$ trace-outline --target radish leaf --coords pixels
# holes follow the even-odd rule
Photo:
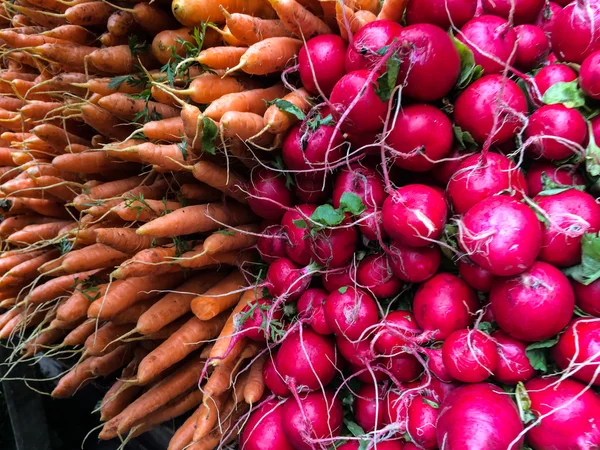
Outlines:
[[[291,114],[299,120],[304,120],[306,116],[302,110],[295,105],[288,101],[283,99],[278,98],[267,102],[267,105],[275,105],[279,109],[284,112]]]
[[[216,138],[218,134],[218,130],[216,124],[210,119],[204,116],[203,121],[202,148],[202,151],[210,154],[215,155],[216,153]]]
[[[571,82],[558,82],[551,86],[544,94],[542,99],[545,104],[562,104],[568,108],[578,108],[585,105],[585,96],[583,92],[579,87],[576,80]]]
[[[582,239],[582,257],[581,264],[566,269],[563,271],[577,281],[585,285],[589,285],[600,278],[600,234],[596,233],[585,233]]]
[[[483,74],[483,69],[480,65],[476,65],[473,52],[469,47],[454,37],[453,35],[452,37],[455,46],[459,54],[461,62],[461,71],[456,86],[459,90],[466,88],[470,83],[480,78]]]

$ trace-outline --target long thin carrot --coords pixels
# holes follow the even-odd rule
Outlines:
[[[166,450],[182,450],[191,443],[196,427],[196,424],[203,410],[203,405],[200,405],[191,416],[189,416],[186,420],[175,432],[169,442],[168,449]]]
[[[128,121],[141,120],[140,114],[147,111],[147,117],[153,117],[166,118],[177,117],[181,114],[178,109],[171,106],[155,102],[138,99],[134,99],[122,93],[114,93],[101,98],[98,104],[112,114],[123,120]]]
[[[278,134],[287,131],[293,125],[299,121],[297,116],[281,108],[276,104],[272,104],[267,110],[264,115],[264,125],[270,133]],[[308,102],[309,94],[303,87],[284,96],[282,100],[290,103],[303,113],[306,114],[312,105]]]
[[[157,240],[147,236],[141,236],[136,234],[135,229],[129,228],[100,228],[95,230],[96,242],[107,245],[115,249],[125,253],[132,254],[136,253],[142,250],[150,248],[154,245],[160,246],[168,243],[167,239],[159,239]]]
[[[65,335],[65,331],[60,329],[48,329],[37,334],[34,338],[29,340],[24,344],[23,349],[24,349],[23,356],[26,358],[44,350],[49,346],[58,342]]]
[[[212,396],[220,395],[226,392],[229,388],[233,386],[234,379],[241,367],[240,367],[243,360],[250,358],[256,355],[260,349],[260,345],[255,342],[250,342],[246,344],[236,357],[229,357],[222,361],[221,364],[217,365],[208,379],[204,387],[205,394]]]
[[[83,345],[88,337],[95,331],[96,327],[96,319],[89,319],[74,329],[64,338],[63,343],[64,345],[71,346]]]
[[[247,383],[243,391],[244,400],[251,405],[259,401],[263,395],[265,387],[263,376],[263,367],[267,357],[266,353],[253,362],[250,369]]]
[[[154,297],[150,299],[136,303],[127,309],[117,315],[111,319],[111,323],[118,325],[125,324],[136,324],[141,316],[157,301]]]
[[[111,387],[102,400],[100,410],[101,416],[100,418],[103,422],[113,418],[125,409],[138,395],[141,391],[142,387],[134,383],[127,382],[136,374],[137,366],[141,360],[148,352],[139,346],[134,352],[134,357],[122,371],[120,376]]]
[[[232,138],[235,143],[236,138],[245,143],[250,143],[257,146],[264,147],[271,147],[275,137],[270,133],[262,133],[264,126],[264,120],[262,115],[248,112],[228,111],[222,116],[219,124],[219,128],[223,138]]]
[[[64,270],[70,273],[78,272],[115,266],[126,260],[128,255],[103,244],[94,244],[80,250],[76,250],[71,252],[66,256],[61,265]]]
[[[3,212],[12,214],[35,213],[50,217],[65,218],[71,217],[62,205],[54,201],[50,200],[31,198],[7,197],[0,199],[0,211]]]
[[[95,41],[96,37],[92,32],[83,27],[78,25],[69,24],[53,28],[53,29],[43,31],[41,34],[44,36],[51,37],[58,39],[69,41],[76,44],[89,45]]]
[[[148,222],[177,209],[182,207],[181,203],[177,201],[163,200],[139,199],[141,200],[127,200],[112,208],[112,211],[124,220],[129,221],[133,221]]]
[[[205,203],[206,202],[217,201],[222,197],[222,193],[219,191],[207,185],[198,183],[192,184],[183,184],[181,187],[181,193],[185,199],[197,201]],[[0,230],[0,236],[2,233]],[[2,225],[0,223],[0,228]]]
[[[85,272],[76,273],[54,278],[35,288],[25,297],[25,302],[33,305],[51,301],[72,291],[76,284],[84,281],[98,272],[100,270],[93,270]]]
[[[85,26],[104,25],[112,13],[115,9],[107,3],[99,1],[90,1],[92,2],[81,3],[71,7],[65,11],[65,17],[69,23],[76,25]]]
[[[71,396],[76,393],[78,389],[89,383],[94,377],[91,371],[91,365],[95,359],[92,358],[88,358],[78,364],[70,371],[59,380],[58,384],[51,394],[53,398],[66,398]]]
[[[282,84],[279,83],[269,88],[263,89],[255,89],[244,92],[238,93],[227,94],[212,102],[205,110],[203,115],[217,121],[228,111],[253,112],[253,113],[263,115],[268,107],[266,102],[277,99],[285,95],[285,90]]]
[[[80,288],[76,289],[70,297],[59,305],[57,311],[57,316],[59,319],[71,322],[86,316],[90,303],[95,300],[104,296],[109,284],[100,284],[99,285],[91,286],[84,289]]]
[[[196,179],[212,187],[221,191],[228,196],[243,204],[247,204],[247,194],[240,189],[247,185],[247,181],[240,176],[228,170],[226,166],[222,166],[208,161],[199,161],[192,168],[192,173]],[[261,123],[263,119],[257,116]]]
[[[218,267],[222,265],[236,265],[241,266],[248,261],[252,261],[253,259],[252,252],[240,252],[236,250],[228,252],[213,254],[206,253],[201,245],[184,254],[175,261],[182,267],[190,269],[196,269],[215,266]]]
[[[191,303],[191,309],[198,319],[203,320],[209,320],[221,313],[236,305],[242,295],[242,289],[248,284],[242,272],[236,270],[211,288],[201,295],[193,299]]]
[[[209,396],[205,394],[201,405],[198,410],[197,420],[195,424],[195,429],[190,437],[195,441],[198,441],[208,435],[217,423],[220,414],[227,399],[227,395]]]
[[[112,276],[117,279],[127,279],[132,277],[136,277],[153,274],[155,275],[172,272],[178,270],[173,265],[173,259],[177,254],[178,250],[176,246],[172,245],[168,247],[156,247],[143,250],[139,252],[130,259],[126,261],[119,267],[112,272]]]
[[[105,96],[118,92],[126,94],[136,94],[141,92],[142,88],[136,84],[129,84],[126,82],[120,83],[116,85],[112,82],[112,78],[102,78],[93,78],[83,83],[76,83],[76,86],[87,89],[91,92]]]
[[[402,18],[405,10],[409,0],[384,0],[380,11],[377,17],[378,20],[390,20],[399,22]]]
[[[33,244],[39,241],[48,240],[57,237],[61,229],[68,225],[75,226],[75,222],[67,221],[57,221],[57,222],[41,224],[29,225],[7,237],[7,241],[14,245],[23,244]]]
[[[157,140],[162,140],[172,142],[179,142],[184,134],[183,122],[180,116],[167,118],[165,119],[147,122],[143,126],[142,131],[148,139]]]
[[[262,0],[221,0],[217,1],[211,0],[200,0],[196,2],[190,3],[183,0],[175,0],[172,5],[173,14],[180,23],[186,26],[194,26],[202,22],[211,22],[220,24],[225,22],[225,18],[219,6],[221,6],[231,13],[243,13],[255,16],[270,18],[274,18],[274,13]]]
[[[121,140],[126,139],[134,131],[132,127],[128,126],[122,126],[121,121],[115,116],[111,114],[102,108],[92,104],[87,104],[81,107],[81,110],[83,121],[103,135]]]
[[[43,254],[43,251],[39,250],[38,251],[28,252],[21,252],[13,255],[7,256],[0,258],[0,274],[3,274],[7,272],[18,265],[31,259]]]
[[[280,20],[274,20],[264,19],[250,15],[237,13],[230,14],[223,9],[222,11],[226,18],[226,24],[232,35],[245,44],[249,46],[267,38],[278,37],[290,37],[293,36]]]
[[[34,257],[25,261],[20,264],[15,266],[7,272],[8,276],[25,279],[29,279],[34,278],[37,274],[37,270],[41,265],[50,260],[54,258],[59,254],[58,250],[50,250],[36,257]]]
[[[250,247],[256,243],[258,238],[250,233],[259,233],[261,229],[260,225],[256,224],[238,226],[236,230],[226,230],[218,231],[206,238],[203,244],[204,251],[209,254],[215,254],[223,252],[228,252],[234,250],[239,250]]]

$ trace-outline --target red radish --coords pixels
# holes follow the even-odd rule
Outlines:
[[[600,316],[600,280],[597,280],[587,285],[582,284],[573,280],[571,282],[575,297],[576,305],[582,310],[588,314],[598,317]]]
[[[331,293],[341,288],[348,286],[355,286],[355,277],[356,266],[347,266],[347,267],[331,270],[333,271],[328,271],[322,275],[322,282],[324,287],[327,292]]]
[[[377,450],[412,450],[407,446],[413,444],[403,444],[403,442],[399,440],[388,440],[384,441],[377,441],[376,446]],[[359,441],[353,440],[342,445],[337,447],[337,450],[361,450]],[[368,448],[374,449],[374,446]],[[418,447],[412,447],[416,450]]]
[[[567,278],[555,267],[543,262],[535,262],[527,271],[511,278],[499,278],[495,279],[490,295],[491,306],[496,321],[501,329],[514,338],[529,342],[539,341],[550,338],[562,330],[568,323],[573,313],[574,307],[574,294]]]
[[[492,15],[484,15],[475,18],[465,24],[456,37],[462,42],[470,48],[473,52],[476,64],[481,65],[486,75],[498,74],[504,71],[506,63],[512,65],[515,57],[514,50],[517,40],[516,34],[505,19]]]
[[[253,212],[264,219],[273,220],[279,220],[285,212],[284,206],[289,207],[293,205],[293,198],[291,193],[287,188],[284,175],[280,173],[279,174],[266,169],[252,171],[250,185],[248,189],[249,193],[248,201],[249,205]]]
[[[422,23],[409,26],[400,31],[399,39],[403,47],[401,51],[403,58],[397,83],[404,84],[402,94],[418,101],[428,102],[441,99],[454,87],[459,77],[461,69],[460,56],[452,40],[444,30],[433,25]],[[409,49],[406,56],[405,49]],[[443,73],[443,77],[438,76]]]
[[[600,396],[584,385],[569,379],[559,381],[559,377],[535,378],[525,384],[531,403],[530,410],[535,413],[537,417],[545,416],[540,423],[530,429],[527,433],[527,439],[532,448],[544,450],[549,449],[592,449],[600,440],[600,430],[597,423],[600,416]]]
[[[335,345],[331,339],[315,333],[306,328],[288,335],[281,345],[276,358],[275,363],[282,377],[291,389],[302,388],[310,390],[315,390],[329,383],[336,374],[336,358]]]
[[[443,362],[449,373],[456,380],[467,383],[475,383],[483,381],[491,375],[496,368],[498,360],[498,353],[495,345],[488,335],[480,331],[463,329],[453,332],[444,342],[442,349]]]
[[[294,450],[294,448],[286,438],[283,431],[282,424],[283,405],[276,400],[269,400],[252,413],[246,423],[240,437],[240,450]]]
[[[481,450],[484,442],[486,450],[507,450],[512,441],[516,439],[524,429],[517,407],[509,395],[496,386],[486,383],[464,385],[452,391],[444,401],[440,410],[437,425],[437,442],[441,449]],[[521,448],[523,438],[516,441],[512,448],[517,449]]]
[[[310,440],[329,438],[337,435],[341,428],[343,420],[342,404],[339,398],[335,398],[333,393],[328,391],[311,392],[299,400],[288,398],[283,405],[282,414],[282,426],[284,434],[295,450],[310,450],[316,447]]]
[[[384,400],[384,424],[390,424],[395,423],[400,427],[400,431],[405,432],[406,427],[408,408],[409,396],[405,395],[401,392],[394,390],[390,390],[387,394]]]
[[[541,225],[534,211],[524,204],[508,196],[498,195],[483,200],[474,206],[465,214],[459,227],[458,242],[460,246],[476,264],[498,276],[510,276],[523,272],[533,264],[541,248],[542,232]]]
[[[440,273],[422,284],[415,295],[414,299],[413,308],[416,323],[423,331],[431,333],[436,340],[444,340],[453,332],[467,327],[474,322],[474,314],[478,308],[478,300],[473,290],[462,279],[447,273]]]
[[[580,64],[590,55],[596,51],[600,51],[600,4],[594,0],[578,0],[572,2],[561,11],[557,16],[552,32],[552,38],[551,40],[553,51],[561,61],[571,62]]]
[[[443,362],[443,352],[441,348],[438,349],[434,348],[429,348],[425,349],[421,349],[427,356],[427,367],[437,379],[443,383],[449,383],[454,381],[448,370]]]
[[[402,28],[398,23],[390,20],[377,20],[367,24],[360,29],[353,37],[352,43],[348,48],[346,56],[346,72],[352,72],[358,70],[372,70],[381,57],[377,52],[386,46],[390,45],[393,41],[398,39]],[[381,70],[385,70],[385,65]]]
[[[381,321],[380,333],[377,337],[375,343],[375,348],[382,354],[390,356],[402,351],[402,347],[410,345],[410,338],[418,335],[421,331],[416,324],[414,316],[410,311],[399,310],[390,312]]]
[[[410,0],[406,10],[406,21],[409,25],[421,23],[429,23],[437,26],[443,29],[447,29],[452,25],[459,28],[474,17],[477,4],[477,0]]]
[[[527,187],[523,173],[510,159],[503,155],[494,153],[472,155],[464,160],[448,183],[447,191],[456,213],[464,214],[473,206],[483,200],[504,191],[512,191],[515,199],[520,200],[527,191]]]
[[[363,386],[357,391],[353,410],[356,421],[365,432],[370,432],[376,429],[381,429],[383,425],[383,387],[368,384]]]
[[[447,218],[447,207],[443,195],[435,189],[429,186],[417,184],[413,184],[402,187],[391,193],[385,201],[382,209],[384,229],[390,237],[401,244],[413,247],[425,247],[440,238]]]
[[[539,66],[546,58],[550,51],[550,42],[543,30],[533,25],[526,24],[520,25],[514,28],[517,35],[518,40],[515,65],[518,69],[528,72]]]
[[[361,369],[368,366],[372,366],[376,359],[376,356],[371,349],[370,341],[364,340],[354,342],[349,340],[342,336],[337,336],[336,339],[337,346],[344,359],[349,362],[351,366],[357,369]]]
[[[387,254],[381,253],[369,255],[359,262],[357,270],[357,282],[362,288],[367,290],[374,296],[378,298],[386,298],[393,297],[401,291],[403,285],[402,281],[394,276],[392,272]]]
[[[532,140],[529,149],[533,154],[551,160],[560,160],[568,158],[580,152],[576,146],[582,147],[587,139],[588,131],[586,122],[582,115],[575,109],[571,109],[561,104],[544,105],[529,117],[529,122],[525,132],[525,137]]]
[[[363,383],[367,384],[371,384],[380,383],[389,379],[388,375],[383,371],[383,365],[378,361],[371,364],[369,368],[365,365],[356,365],[350,364],[349,367],[351,372],[353,376],[355,375],[357,379]]]
[[[464,279],[466,283],[474,289],[478,291],[486,293],[491,290],[494,275],[487,270],[465,258],[458,261],[457,263],[460,276]]]
[[[496,368],[494,371],[494,379],[501,384],[514,385],[520,382],[524,382],[534,377],[536,373],[529,360],[526,353],[527,344],[511,337],[502,331],[498,330],[491,335],[497,344],[498,360]]]
[[[431,172],[432,176],[439,185],[445,188],[451,178],[458,169],[463,160],[469,156],[469,153],[463,153],[459,147],[455,146],[446,156],[444,161],[436,163]]]
[[[274,356],[267,358],[263,367],[263,380],[267,388],[277,396],[285,397],[290,395],[290,391],[284,381],[281,377],[276,366],[275,367],[276,354]]]
[[[532,197],[547,189],[544,185],[545,178],[552,183],[564,186],[568,186],[585,185],[585,180],[581,174],[574,171],[574,167],[564,166],[557,167],[551,163],[543,160],[538,160],[533,163],[527,172],[525,176],[527,182],[529,194]]]
[[[311,262],[311,257],[309,235],[309,228],[302,228],[297,225],[299,220],[307,223],[307,217],[310,217],[316,208],[316,205],[310,204],[303,204],[296,206],[296,210],[287,211],[282,218],[281,223],[284,231],[287,235],[288,239],[286,243],[286,253],[289,258],[296,263],[302,265],[307,265]]]
[[[570,82],[577,79],[577,73],[569,67],[563,64],[550,64],[539,71],[534,77],[534,82],[542,96],[550,87],[559,82]]]
[[[600,100],[600,51],[599,51],[592,54],[586,58],[581,66],[579,75],[580,77],[580,86],[586,95],[596,100]]]
[[[418,379],[423,370],[423,367],[415,356],[406,352],[402,352],[391,357],[385,358],[385,366],[390,373],[400,382],[410,382]]]
[[[318,288],[309,288],[301,295],[297,303],[297,307],[300,319],[310,326],[316,333],[324,335],[332,334],[333,332],[329,327],[325,319],[324,308],[324,303],[328,294],[324,289]]]
[[[332,34],[318,35],[307,41],[298,54],[298,62],[300,77],[303,87],[310,93],[314,95],[319,95],[319,88],[325,95],[329,95],[335,84],[345,73],[345,67],[346,45],[344,41],[340,36]]]
[[[326,200],[329,194],[329,179],[326,180],[325,185],[323,182],[322,175],[306,175],[298,172],[295,177],[295,187],[294,191],[295,195],[301,202],[310,203],[320,203]]]
[[[396,165],[407,170],[419,172],[426,172],[435,166],[435,162],[443,158],[450,152],[454,138],[451,121],[442,111],[430,105],[422,104],[414,104],[403,108],[399,113],[391,130],[386,140],[387,145],[394,150],[391,154]],[[436,133],[431,133],[432,129],[436,129]]]
[[[352,259],[358,238],[358,234],[354,226],[348,226],[343,224],[335,228],[327,228],[314,232],[310,242],[310,250],[314,261],[329,269],[338,268],[347,265]]]
[[[360,215],[357,225],[361,234],[367,239],[372,240],[385,239],[387,238],[387,234],[383,228],[381,208],[376,210],[368,206]]]
[[[345,167],[339,171],[335,179],[332,196],[332,203],[334,208],[339,208],[342,195],[347,192],[355,194],[360,197],[365,206],[381,206],[386,197],[384,184],[381,175],[373,169],[357,164],[353,164],[349,167]]]
[[[593,318],[581,318],[572,321],[560,337],[558,343],[553,349],[553,356],[560,369],[565,370],[570,370],[573,378],[587,384],[600,385],[600,375],[595,374],[600,371],[600,320]]]
[[[350,340],[356,340],[360,338],[363,331],[378,321],[378,311],[377,304],[372,297],[360,289],[352,287],[346,287],[330,293],[325,302],[324,307],[326,321],[330,328],[338,336],[342,336]]]
[[[551,1],[546,3],[546,6],[541,10],[536,19],[534,25],[542,29],[550,38],[558,14],[562,11],[562,7],[558,4]]]
[[[382,129],[387,112],[389,101],[382,101],[375,91],[377,80],[369,70],[358,70],[347,74],[338,81],[333,89],[330,99],[331,103],[336,106],[337,110],[335,115],[337,120],[342,120],[340,127],[344,132],[373,132]]]
[[[420,396],[412,398],[408,410],[407,432],[411,439],[420,449],[427,450],[434,450],[438,448],[436,437],[436,425],[439,413],[439,405],[431,398]]]
[[[434,396],[439,402],[443,402],[447,398],[450,393],[461,385],[457,382],[443,382],[435,377],[431,379],[430,384],[428,388],[425,392]]]
[[[266,286],[272,296],[276,298],[284,297],[288,301],[296,300],[306,290],[310,283],[312,275],[310,275],[310,268],[301,268],[289,259],[285,258],[280,258],[272,263],[269,267],[266,276]]]
[[[271,337],[267,328],[266,328],[269,310],[273,308],[273,301],[264,298],[248,304],[242,311],[242,315],[245,317],[241,326],[243,331],[242,334],[246,337],[257,342],[264,342]],[[272,320],[279,321],[283,316],[283,310],[279,308],[272,312]]]
[[[287,239],[281,225],[276,224],[267,226],[262,232],[263,236],[259,237],[257,243],[257,248],[263,260],[268,263],[272,263],[279,258],[285,257],[286,253],[285,251]]]
[[[454,118],[456,123],[464,131],[469,132],[476,142],[482,144],[488,139],[497,144],[503,143],[513,138],[522,126],[521,120],[517,114],[525,115],[528,110],[527,101],[525,96],[516,83],[499,75],[489,75],[481,78],[473,83],[460,94],[455,103]],[[498,115],[498,125],[494,126],[494,119]],[[500,110],[499,103],[504,104]]]
[[[537,17],[544,5],[544,0],[482,0],[482,4],[484,13],[499,16],[508,20],[511,15],[514,24],[518,25],[533,22]]]
[[[413,283],[420,283],[432,277],[437,271],[441,262],[441,252],[437,246],[417,247],[409,247],[398,243],[394,241],[391,244],[389,249],[390,253],[390,267],[395,276],[406,282]]]
[[[542,240],[542,247],[538,259],[562,268],[578,264],[581,260],[582,251],[581,244],[584,233],[594,233],[600,230],[600,206],[591,195],[576,189],[569,189],[552,195],[538,195],[534,199],[549,222],[543,227]]]

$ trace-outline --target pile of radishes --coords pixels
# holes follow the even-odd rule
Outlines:
[[[432,0],[410,0],[402,24],[383,19],[366,24],[346,42],[338,35],[321,35],[308,40],[298,57],[301,85],[317,100],[308,115],[283,103],[300,120],[283,141],[280,161],[254,170],[248,195],[252,210],[266,222],[257,247],[268,266],[256,284],[264,298],[240,318],[239,335],[268,343],[270,356],[264,368],[264,381],[272,394],[254,409],[239,440],[243,450],[366,449],[591,449],[600,447],[600,279],[600,205],[597,200],[600,169],[600,109],[600,1],[553,2],[538,0]]]

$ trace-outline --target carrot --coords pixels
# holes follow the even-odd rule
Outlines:
[[[241,187],[247,186],[247,181],[234,173],[228,171],[228,168],[208,161],[201,161],[193,165],[192,172],[194,177],[212,187],[221,191],[228,196],[243,204],[248,204],[248,195],[240,190]],[[227,113],[222,117],[226,117]]]
[[[258,146],[267,147],[271,146],[275,138],[273,134],[269,133],[262,133],[264,126],[264,121],[263,116],[248,112],[229,111],[225,113],[222,117],[220,121],[219,127],[221,135],[225,138],[236,139],[253,144]]]
[[[211,29],[213,29],[218,32],[222,39],[224,44],[228,46],[235,47],[245,47],[246,45],[242,42],[237,39],[230,31],[226,24],[223,28],[219,29],[216,25],[211,25]]]
[[[215,47],[202,50],[194,60],[213,69],[228,69],[239,64],[241,58],[248,49],[245,47],[233,47],[228,46],[224,47]]]
[[[228,313],[224,313],[204,322],[195,316],[188,320],[184,325],[144,358],[139,365],[137,375],[138,382],[143,385],[147,383],[159,374],[183,359],[192,352],[204,345],[206,341],[217,337],[220,331],[228,317]]]
[[[243,428],[243,424],[239,423],[240,418],[247,410],[247,406],[239,407],[231,414],[227,414],[228,418],[223,424],[214,430],[202,440],[194,442],[186,449],[190,450],[211,450],[215,448],[223,448],[236,439]]]
[[[122,195],[139,186],[144,182],[144,177],[138,176],[133,176],[128,178],[107,182],[96,186],[89,189],[88,196],[93,199],[103,199],[110,198]]]
[[[96,327],[96,319],[89,319],[71,331],[63,340],[63,344],[69,346],[83,345],[88,337],[95,331]]]
[[[65,335],[65,331],[60,329],[48,329],[43,331],[38,334],[32,339],[25,343],[23,349],[24,349],[23,356],[26,358],[46,349],[51,345],[57,343]]]
[[[111,352],[116,348],[124,344],[118,340],[118,338],[132,330],[132,325],[130,324],[117,325],[111,322],[108,322],[87,338],[84,345],[86,355],[97,356],[105,355]]]
[[[85,289],[77,288],[70,297],[59,305],[57,311],[57,318],[66,321],[74,321],[86,317],[88,308],[91,302],[100,298],[103,297],[109,284],[103,284],[99,285],[93,285]]]
[[[188,234],[199,233],[216,230],[220,227],[219,223],[226,223],[233,226],[250,222],[254,219],[254,215],[245,206],[232,203],[226,206],[220,203],[208,203],[208,204],[188,206],[176,210],[166,215],[145,224],[136,231],[137,234],[158,237],[173,237]]]
[[[19,308],[17,313],[14,317],[10,318],[0,331],[0,339],[7,339],[17,331],[25,322],[25,316],[22,310]]]
[[[149,69],[156,67],[157,63],[151,53],[146,51],[140,52],[134,57],[128,45],[117,46],[98,49],[88,55],[88,62],[99,71],[112,74],[129,74],[136,71],[134,66],[138,63],[137,58],[140,58],[142,65]]]
[[[106,377],[129,363],[133,356],[133,348],[132,344],[126,344],[118,347],[104,355],[93,359],[90,368],[92,374],[97,377]]]
[[[64,44],[56,43],[48,43],[33,48],[31,51],[35,54],[59,64],[68,70],[79,71],[84,71],[86,67],[85,60],[98,49],[94,47],[85,46],[78,44],[68,43]]]
[[[280,108],[277,104],[272,104],[267,110],[264,115],[264,125],[270,133],[277,134],[285,132],[300,120],[297,116]],[[282,100],[290,103],[303,113],[305,114],[310,110],[311,105],[308,99],[310,95],[303,87],[284,96]]]
[[[24,15],[30,20],[36,24],[47,28],[51,28],[66,24],[66,19],[63,17],[58,17],[50,16],[47,12],[33,8],[30,8],[13,4],[9,7],[13,9],[19,13]]]
[[[0,259],[0,274],[4,274],[20,264],[43,254],[43,251],[35,251],[33,252],[24,252],[9,256]]]
[[[137,3],[131,11],[137,23],[150,35],[155,35],[164,30],[169,29],[175,29],[181,26],[172,16],[171,14],[165,14],[164,10],[154,5],[147,3]]]
[[[51,279],[33,289],[25,298],[25,302],[35,305],[51,301],[72,291],[75,285],[84,281],[99,271],[97,270],[90,270],[92,271],[71,274]]]
[[[222,193],[215,189],[210,186],[203,184],[183,184],[181,187],[181,193],[185,199],[205,202],[216,201],[222,197]]]
[[[275,37],[265,39],[254,44],[247,49],[235,67],[231,67],[226,73],[228,74],[240,69],[249,74],[254,75],[265,75],[282,71],[287,67],[289,63],[298,53],[303,44],[301,40],[289,37]],[[292,0],[281,0],[287,2]]]
[[[120,376],[106,393],[102,400],[100,408],[100,420],[104,422],[113,418],[125,409],[139,394],[142,390],[141,386],[129,382],[135,373],[138,361],[137,355],[123,370]]]
[[[345,6],[343,11],[340,3],[336,3],[336,16],[340,30],[340,34],[344,40],[348,40],[346,25],[346,20],[350,26],[350,31],[353,33],[357,32],[363,26],[378,19],[375,14],[368,10],[360,10],[355,12],[349,7]]]
[[[16,214],[30,213],[32,212],[51,217],[64,218],[70,217],[69,215],[62,205],[54,201],[41,199],[29,198],[7,197],[0,199],[0,211],[5,213]]]
[[[63,103],[57,102],[49,102],[33,101],[21,107],[20,112],[23,119],[28,120],[26,119],[37,121],[41,120],[61,114],[60,108],[63,108]]]
[[[287,29],[296,36],[300,38],[308,39],[316,35],[332,33],[330,27],[298,2],[294,0],[269,0],[269,2]]]
[[[291,37],[291,34],[281,20],[274,20],[264,19],[250,15],[237,13],[230,14],[225,10],[221,10],[226,19],[226,25],[233,36],[246,45],[250,46],[264,39],[275,37]]]
[[[224,393],[233,386],[233,383],[236,375],[240,368],[240,364],[243,360],[251,357],[258,352],[258,344],[254,342],[251,342],[246,345],[236,357],[229,357],[222,361],[221,364],[217,365],[208,379],[204,387],[205,394],[212,397],[220,395]]]
[[[204,404],[199,406],[192,415],[188,417],[184,423],[176,430],[169,442],[168,450],[182,450],[191,443],[197,425],[196,424],[203,412]]]
[[[82,387],[90,382],[94,377],[91,371],[91,366],[94,360],[93,358],[87,358],[82,362],[74,366],[67,374],[60,378],[58,384],[51,394],[55,398],[66,398],[73,395]]]
[[[61,178],[53,176],[42,176],[35,179],[36,184],[40,188],[42,193],[48,193],[50,197],[56,198],[64,202],[71,202],[81,190],[78,188],[79,184],[66,181]]]
[[[96,241],[101,244],[104,244],[122,252],[132,254],[151,247],[155,243],[151,237],[141,236],[136,234],[135,229],[129,228],[101,228],[95,230]],[[158,240],[156,244],[160,246],[166,244],[167,240]]]
[[[69,23],[82,26],[104,25],[112,13],[116,9],[107,3],[99,1],[92,1],[89,2],[78,4],[67,9],[64,14]]]
[[[263,368],[267,355],[265,354],[260,357],[253,362],[250,369],[247,383],[243,391],[244,400],[251,405],[259,401],[263,395],[265,387],[263,376]]]
[[[82,323],[83,321],[79,320],[72,322],[68,322],[55,318],[50,323],[49,328],[55,329],[54,328],[63,330],[70,331],[74,329]]]
[[[256,89],[261,87],[258,82],[243,76],[222,77],[223,73],[214,73],[206,72],[193,79],[190,84],[189,88],[180,90],[169,90],[179,95],[189,95],[191,99],[195,102],[203,104],[208,104],[228,94],[244,92],[250,89]],[[215,50],[219,47],[210,50]],[[227,67],[232,67],[234,64]]]
[[[82,145],[91,146],[90,142],[73,134],[68,132],[61,128],[50,124],[37,125],[32,131],[37,137],[47,142],[56,150],[62,152],[66,146],[73,143]]]
[[[110,16],[107,21],[107,28],[110,33],[116,36],[127,36],[130,31],[135,25],[135,19],[132,13],[128,11],[118,10],[113,12]]]
[[[152,274],[154,275],[168,273],[178,269],[173,266],[173,258],[177,255],[178,249],[173,245],[168,247],[163,247],[151,248],[138,252],[135,256],[121,264],[122,265],[112,272],[111,276],[116,279],[124,279]]]
[[[185,26],[195,26],[199,23],[204,22],[212,22],[217,24],[221,24],[225,22],[225,18],[219,6],[221,6],[231,13],[243,13],[255,16],[269,18],[273,18],[274,14],[272,10],[261,0],[221,0],[217,1],[209,0],[201,0],[192,3],[181,0],[173,0],[172,7],[173,14],[177,20]]]
[[[214,254],[244,249],[252,246],[256,244],[258,238],[251,234],[243,233],[246,231],[252,233],[259,233],[261,229],[261,225],[256,224],[238,226],[236,230],[226,230],[218,231],[207,237],[203,244],[204,251],[208,254]]]
[[[33,244],[40,241],[50,240],[58,236],[60,230],[66,226],[69,225],[75,226],[75,222],[69,221],[57,221],[57,222],[41,224],[29,225],[7,237],[7,241],[13,244]]]
[[[76,173],[94,174],[97,173],[109,173],[114,170],[118,170],[129,167],[118,161],[112,160],[105,152],[98,151],[94,152],[74,153],[69,153],[57,156],[52,160],[52,164],[58,169],[64,171]]]
[[[41,35],[54,38],[72,42],[72,43],[84,45],[89,45],[93,43],[96,38],[92,32],[83,27],[78,25],[68,24],[69,25],[64,25],[48,30],[42,32]]]
[[[139,115],[147,110],[147,117],[153,117],[164,118],[179,117],[180,113],[179,109],[170,106],[155,102],[134,99],[122,93],[114,93],[100,99],[98,104],[112,114],[121,119],[127,121],[140,121]]]
[[[9,29],[7,30],[0,30],[0,38],[8,45],[12,48],[24,48],[42,45],[48,43],[60,43],[64,44],[69,42],[54,38],[36,34],[23,34],[14,32]]]
[[[112,210],[124,220],[129,221],[135,221],[148,222],[172,211],[182,207],[181,203],[177,201],[163,200],[150,200],[143,199],[139,200],[127,200],[114,207]]]
[[[180,28],[175,30],[164,30],[159,32],[154,38],[152,42],[152,52],[156,59],[162,64],[168,63],[172,56],[175,54],[181,57],[186,57],[186,47],[183,42],[194,44],[194,37],[193,37],[191,28]]]
[[[10,111],[16,111],[18,110],[24,106],[24,104],[23,100],[16,98],[6,96],[2,96],[1,98],[0,96],[0,108]]]
[[[172,171],[183,170],[182,164],[192,159],[192,155],[182,151],[182,147],[178,144],[166,145],[158,145],[148,142],[146,142],[139,145],[122,150],[126,152],[129,151],[136,152],[141,162],[154,165],[159,166],[162,171]]]
[[[247,282],[244,276],[241,272],[236,270],[211,288],[201,295],[193,299],[190,306],[192,311],[199,320],[209,320],[213,318],[237,304],[242,294],[242,289],[247,286]]]
[[[105,96],[118,92],[126,94],[139,94],[143,89],[135,83],[129,84],[127,80],[119,83],[115,83],[113,78],[93,78],[83,83],[76,83],[76,85],[82,88],[87,89],[91,92]]]
[[[128,255],[103,244],[94,244],[82,249],[69,252],[63,261],[61,266],[66,271],[70,273],[78,272],[108,267],[112,267],[119,264],[127,259]]]
[[[179,142],[184,134],[183,122],[180,116],[147,122],[143,126],[142,131],[148,139],[155,140],[162,140],[172,142]]]
[[[20,309],[16,308],[13,308],[5,312],[0,315],[0,331],[5,326],[15,317],[20,313]]]
[[[138,321],[140,316],[146,312],[155,302],[155,299],[150,299],[145,301],[137,303],[132,306],[116,316],[110,321],[113,323],[118,324],[134,324]]]
[[[192,435],[188,441],[199,441],[209,434],[216,424],[227,400],[227,395],[210,396],[205,394],[201,405],[198,410],[198,414],[195,424],[195,430],[192,430]]]
[[[7,273],[8,276],[24,279],[29,279],[34,278],[37,274],[37,270],[41,265],[50,260],[54,258],[58,254],[58,250],[50,250],[36,257],[31,257],[29,260],[25,261],[11,269]]]
[[[227,94],[212,102],[205,110],[203,115],[217,121],[228,111],[253,112],[253,113],[263,115],[268,107],[265,103],[285,95],[285,90],[282,84],[279,83],[269,88],[263,89],[255,89],[237,93]]]
[[[0,164],[3,166],[16,166],[16,165],[12,159],[11,154],[14,150],[15,149],[7,148],[0,148]]]

